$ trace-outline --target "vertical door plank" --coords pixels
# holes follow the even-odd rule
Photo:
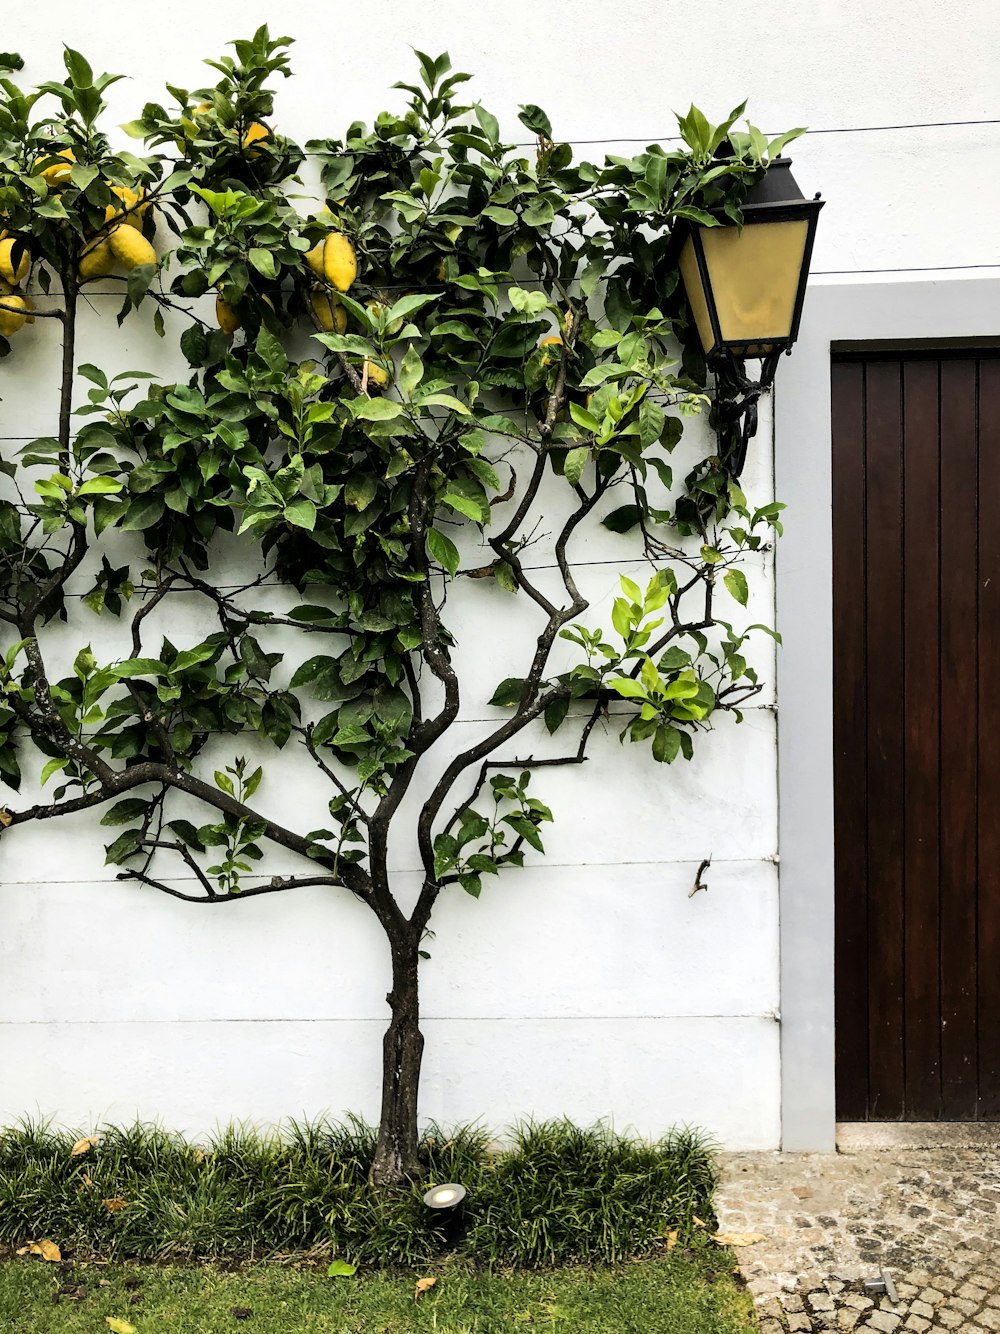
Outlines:
[[[866,367],[867,579],[867,690],[868,850],[869,1050],[870,1118],[885,1120],[904,1116],[904,905],[902,876],[904,823],[903,720],[902,422],[901,361],[873,361]]]
[[[833,491],[834,739],[836,886],[835,1005],[837,1113],[840,1120],[864,1120],[868,1112],[868,1075],[867,804],[865,732],[866,728],[864,365],[859,361],[832,365],[833,456],[832,461]]]
[[[940,549],[941,647],[941,780],[941,960],[943,1116],[950,1120],[974,1119],[977,1114],[977,910],[978,646],[977,642],[978,524],[976,412],[976,363],[971,358],[941,362],[941,524]]]
[[[978,972],[979,1118],[1000,1121],[1000,357],[983,358],[979,366],[979,573],[978,585],[979,675],[978,730],[979,735],[978,812]]]
[[[939,481],[938,362],[914,359],[903,363],[903,417],[904,527],[903,538],[905,774],[904,889],[905,1118],[911,1121],[937,1120],[941,1114],[941,1046],[939,964]]]

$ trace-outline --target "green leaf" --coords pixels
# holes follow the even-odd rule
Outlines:
[[[628,677],[611,678],[608,682],[609,687],[624,698],[645,699],[647,694],[645,687],[638,681]]]
[[[671,763],[676,757],[679,752],[681,744],[681,734],[677,729],[665,724],[660,724],[657,728],[653,738],[652,749],[653,758],[658,762]]]
[[[547,730],[551,734],[558,730],[567,715],[569,707],[569,698],[556,699],[544,709],[544,719]]]
[[[269,279],[276,279],[277,273],[274,258],[270,251],[257,247],[252,247],[249,251],[247,257],[251,265],[263,276]]]
[[[434,293],[408,294],[395,302],[385,316],[385,323],[387,328],[391,327],[397,321],[406,321],[414,314],[428,304],[439,299],[440,294]]]
[[[154,493],[149,493],[142,495],[129,495],[126,512],[118,527],[125,531],[141,531],[153,526],[164,515],[165,507],[163,499]]]
[[[524,678],[505,678],[498,686],[488,702],[492,705],[502,707],[516,707],[520,702],[523,694],[525,683]]]
[[[624,533],[629,531],[639,523],[641,512],[635,504],[628,504],[618,508],[607,515],[602,520],[603,526],[616,533]]]
[[[131,798],[120,801],[108,810],[101,820],[101,825],[110,826],[125,824],[145,814],[149,803],[143,799]]]
[[[582,446],[570,450],[566,456],[563,467],[564,475],[571,485],[576,486],[579,482],[585,467],[591,456],[590,447]]]
[[[116,494],[122,491],[123,486],[121,482],[106,476],[97,476],[84,482],[77,493],[79,496]]]
[[[737,569],[731,569],[725,573],[723,581],[727,589],[739,604],[746,607],[748,600],[749,592],[746,577],[742,571]]]
[[[138,830],[129,830],[124,833],[110,845],[106,849],[106,864],[120,864],[139,850],[141,836]]]
[[[403,393],[409,397],[422,380],[424,373],[424,364],[416,350],[411,344],[407,349],[402,360],[399,373],[398,382]]]
[[[459,550],[447,535],[432,527],[427,534],[427,545],[432,559],[445,568],[452,577],[456,575],[460,560]]]
[[[352,1276],[357,1272],[355,1266],[343,1260],[337,1259],[330,1264],[328,1271],[328,1277],[348,1277]]]
[[[42,770],[40,778],[40,785],[44,787],[50,777],[55,773],[65,768],[69,761],[66,757],[52,758],[46,763]]]
[[[317,513],[316,507],[313,502],[305,498],[301,498],[286,506],[284,513],[285,521],[295,526],[312,532],[315,528]]]
[[[398,401],[381,397],[371,398],[359,397],[351,401],[351,408],[355,417],[359,419],[373,421],[385,421],[394,419],[402,415],[404,410],[402,404]]]
[[[535,134],[550,140],[552,139],[552,127],[549,118],[541,108],[534,104],[521,104],[518,119],[530,130]]]

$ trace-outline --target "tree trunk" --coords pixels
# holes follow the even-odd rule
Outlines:
[[[419,992],[418,987],[419,939],[391,940],[393,984],[387,999],[393,1016],[383,1041],[383,1091],[378,1140],[370,1174],[371,1184],[382,1187],[400,1184],[421,1173],[418,1149],[417,1102],[424,1039],[419,1027]]]

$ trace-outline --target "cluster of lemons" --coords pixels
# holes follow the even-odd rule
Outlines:
[[[78,274],[81,282],[109,275],[118,265],[128,271],[142,264],[156,264],[156,251],[142,233],[143,218],[152,204],[144,201],[143,187],[111,186],[110,190],[116,201],[106,206],[104,226],[84,243],[78,257]],[[28,244],[2,231],[0,235],[0,334],[9,337],[31,322],[32,300],[20,289],[30,275],[32,260]],[[65,148],[52,155],[52,160],[38,172],[51,191],[57,191],[68,182],[76,159],[73,149]]]
[[[14,238],[3,232],[0,236],[0,334],[9,338],[33,320],[31,313],[32,305],[30,298],[18,290],[30,272],[31,262],[27,250]]]

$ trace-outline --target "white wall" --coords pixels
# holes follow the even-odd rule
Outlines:
[[[726,720],[702,742],[694,763],[665,769],[610,734],[597,740],[588,770],[554,770],[535,780],[556,814],[545,858],[487,888],[478,904],[456,890],[441,903],[422,987],[427,1043],[422,1112],[449,1122],[480,1117],[495,1127],[524,1114],[609,1117],[653,1135],[675,1122],[700,1123],[732,1147],[770,1147],[779,1141],[777,810],[774,711],[767,693],[739,729]],[[128,119],[169,80],[187,87],[212,78],[197,62],[264,20],[299,39],[292,55],[297,77],[279,91],[278,124],[300,139],[334,132],[388,104],[387,84],[412,74],[410,47],[451,51],[455,66],[476,73],[475,91],[518,139],[517,103],[543,104],[562,138],[655,140],[672,132],[672,113],[694,100],[716,118],[747,95],[755,122],[772,131],[803,123],[821,128],[998,116],[993,4],[766,3],[741,12],[731,4],[636,3],[617,13],[602,0],[408,3],[369,0],[361,23],[322,3],[200,5],[178,0],[153,23],[121,21],[121,6],[56,4],[20,10],[16,37],[32,78],[56,77],[61,41],[82,48],[95,65],[133,74],[112,92],[116,120]],[[82,1126],[139,1115],[195,1132],[225,1119],[353,1110],[375,1116],[387,972],[381,936],[350,898],[319,889],[205,910],[112,879],[89,819],[12,831],[0,854],[0,1124],[33,1112]],[[999,127],[820,136],[794,146],[800,184],[827,197],[813,266],[826,270],[995,261],[1000,183],[985,167],[1000,141]],[[52,431],[57,355],[50,326],[39,320],[0,369],[0,437]],[[461,650],[487,696],[531,631],[524,608],[481,586],[462,591]],[[138,318],[116,331],[113,298],[93,300],[101,364],[173,373],[181,369]],[[597,527],[578,550],[596,607],[612,597],[618,570],[636,570],[634,545]],[[67,653],[89,638],[110,657],[118,630],[79,607],[59,645]],[[754,499],[770,494],[770,415],[766,411],[748,474]],[[279,812],[316,798],[275,778],[260,790],[261,807]],[[766,559],[757,573],[750,620],[772,619],[773,577]],[[698,862],[711,852],[710,891],[687,897]],[[470,693],[461,733],[494,714]],[[499,615],[511,615],[509,651],[490,642]],[[414,860],[401,848],[396,863],[404,893],[415,877]],[[957,188],[964,213],[952,223],[944,204]],[[622,146],[611,143],[581,147],[592,158]],[[773,682],[773,656],[761,650],[762,672]],[[178,603],[166,613],[181,626],[187,609]]]

